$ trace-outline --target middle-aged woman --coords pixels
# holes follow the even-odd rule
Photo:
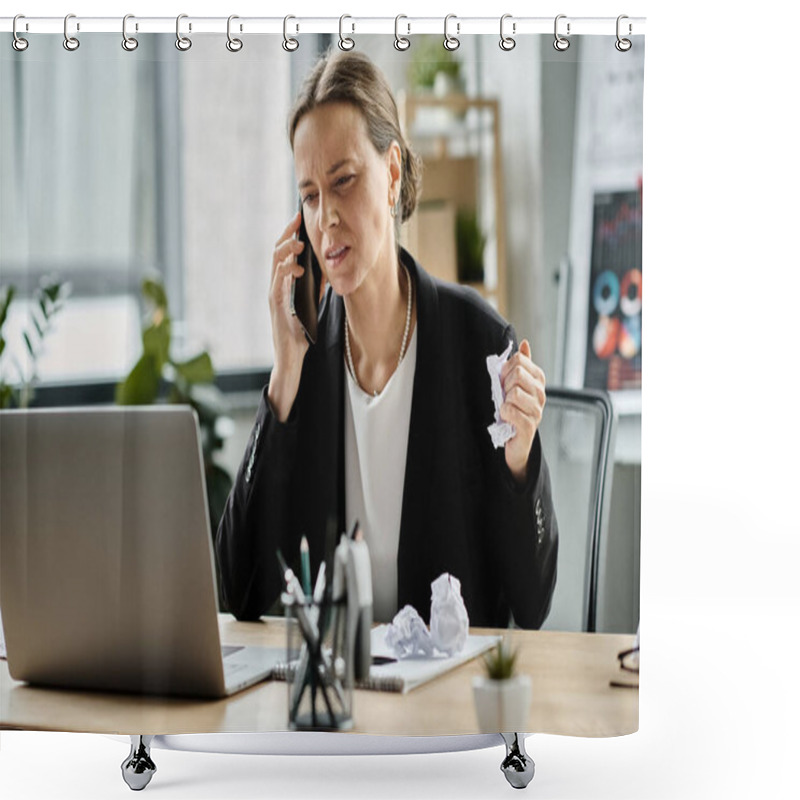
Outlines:
[[[398,243],[399,227],[414,211],[420,186],[420,164],[400,131],[395,101],[384,76],[364,54],[335,52],[322,57],[309,75],[290,114],[289,131],[304,222],[327,285],[320,307],[318,341],[310,346],[288,304],[292,280],[304,273],[296,258],[305,248],[298,238],[300,212],[289,222],[274,248],[269,302],[275,355],[273,369],[215,541],[225,602],[238,619],[254,619],[270,610],[282,591],[275,550],[296,555],[303,534],[309,541],[313,574],[324,556],[327,520],[333,516],[340,532],[358,518],[372,558],[375,619],[387,621],[407,603],[428,617],[432,581],[445,571],[459,578],[471,625],[506,627],[511,618],[522,627],[539,628],[548,613],[555,582],[558,535],[546,465],[537,431],[545,403],[545,375],[532,361],[526,340],[504,366],[502,419],[515,425],[516,435],[496,450],[487,429],[495,418],[486,358],[517,342],[513,329],[475,291],[433,279]]]

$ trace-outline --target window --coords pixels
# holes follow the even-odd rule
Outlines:
[[[55,322],[37,369],[41,382],[117,380],[131,368],[140,354],[141,280],[155,271],[164,279],[173,318],[173,356],[181,359],[207,347],[218,372],[269,367],[272,357],[267,291],[273,243],[293,212],[291,159],[284,125],[292,91],[290,57],[269,37],[253,38],[244,52],[234,56],[199,36],[188,53],[177,52],[172,34],[142,36],[134,54],[123,51],[115,34],[92,34],[77,52],[64,53],[59,35],[37,37],[36,58],[9,48],[0,61],[0,144],[1,194],[0,213],[0,283],[18,287],[6,328],[7,354],[31,370],[21,333],[27,324],[34,290],[46,275],[69,281],[73,292]]]

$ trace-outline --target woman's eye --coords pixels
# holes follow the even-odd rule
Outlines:
[[[317,194],[315,193],[314,193],[306,195],[303,199],[303,203],[304,205],[308,205],[312,203],[316,200],[317,196]]]
[[[351,174],[340,177],[336,182],[336,187],[340,187],[344,186],[350,182],[355,176]]]

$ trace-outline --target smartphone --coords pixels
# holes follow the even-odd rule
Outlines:
[[[315,344],[318,332],[318,313],[322,276],[319,264],[314,254],[306,229],[301,207],[301,223],[298,233],[298,239],[306,244],[303,252],[299,254],[297,259],[299,264],[305,268],[302,276],[293,280],[291,292],[290,307],[291,313],[299,320],[309,344]]]

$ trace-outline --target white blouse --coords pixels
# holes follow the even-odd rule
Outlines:
[[[404,358],[380,394],[375,397],[359,388],[345,363],[347,387],[345,395],[345,482],[347,527],[357,518],[369,548],[372,565],[373,615],[376,621],[390,622],[397,611],[397,562],[409,428],[417,349],[416,326]]]

